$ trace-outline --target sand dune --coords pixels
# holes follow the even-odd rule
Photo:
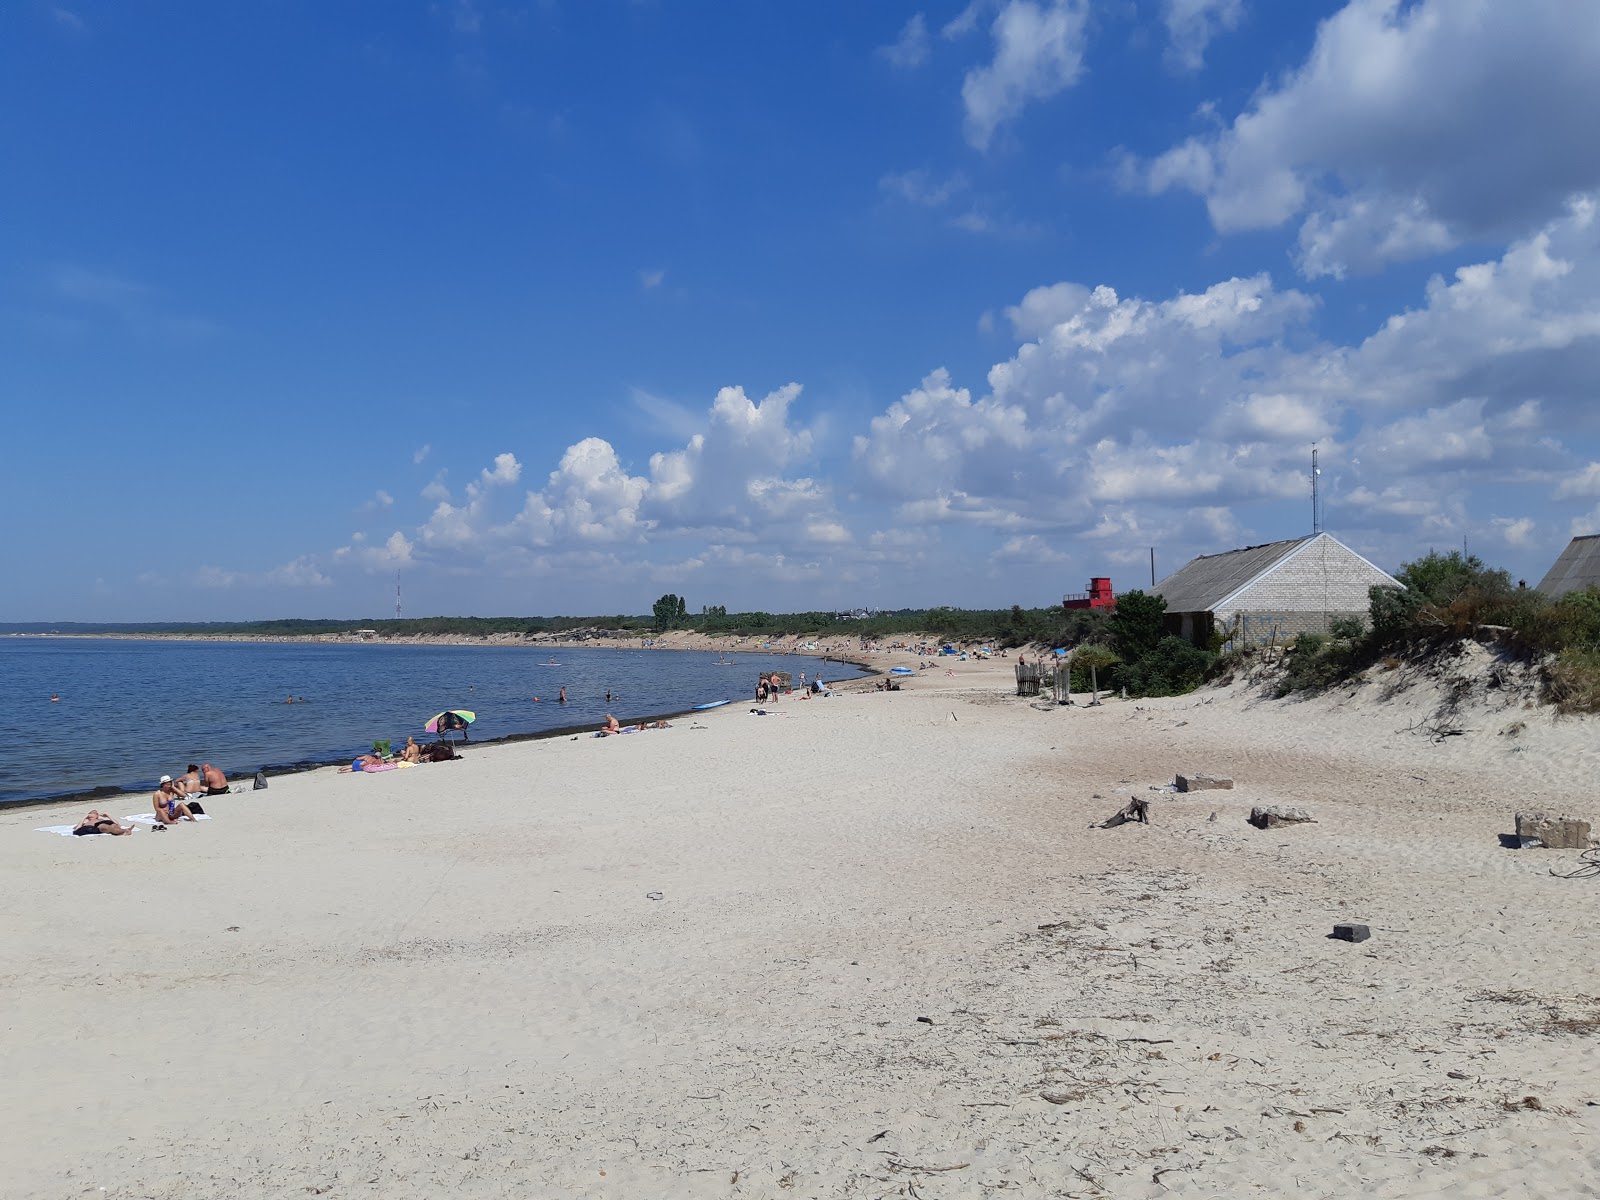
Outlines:
[[[5,914],[7,1195],[206,1196],[1268,1196],[1595,1195],[1600,991],[1593,974],[1600,881],[1552,878],[1574,855],[1500,849],[1514,809],[1539,803],[1585,815],[1599,754],[1592,721],[1555,721],[1508,689],[1456,710],[1471,732],[1437,741],[1414,729],[1443,699],[1433,681],[1384,681],[1312,702],[1263,702],[1244,684],[1187,698],[1041,711],[1010,695],[1008,663],[925,673],[901,692],[780,703],[781,717],[754,717],[738,706],[655,733],[473,749],[464,761],[363,778],[324,772],[275,780],[269,791],[218,799],[209,824],[130,838],[62,839],[32,832],[77,814],[43,809],[0,816]],[[1236,790],[1175,796],[1148,790],[1191,768],[1233,774]],[[1243,821],[1263,801],[1306,806],[1318,823],[1261,833]],[[1153,825],[1090,829],[1134,794],[1154,799]],[[1366,921],[1374,937],[1358,946],[1326,939],[1335,920]]]

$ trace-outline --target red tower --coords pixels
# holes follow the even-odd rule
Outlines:
[[[1070,609],[1110,610],[1114,608],[1116,602],[1110,577],[1094,577],[1090,580],[1088,592],[1069,594],[1064,597],[1063,608]]]

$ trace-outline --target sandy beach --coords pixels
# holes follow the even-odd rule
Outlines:
[[[214,801],[211,822],[125,838],[62,838],[34,830],[82,816],[82,806],[0,813],[4,907],[6,1196],[341,1197],[1589,1196],[1600,1194],[1600,986],[1594,978],[1600,879],[1556,879],[1575,853],[1502,849],[1516,809],[1546,807],[1595,819],[1590,785],[1600,764],[1594,720],[1552,718],[1511,681],[1461,706],[1462,735],[1436,739],[1420,729],[1443,693],[1402,675],[1310,701],[1269,701],[1244,682],[1175,699],[1044,709],[1014,696],[1009,661],[927,670],[900,691],[785,700],[757,718],[745,703],[632,736],[469,748],[463,760],[366,777],[315,771]],[[1304,806],[1316,823],[1260,832],[1244,817],[1264,802]],[[1233,776],[1234,790],[1175,795],[1153,789],[1195,769]],[[1091,829],[1133,796],[1152,800],[1152,824]],[[1366,922],[1373,938],[1355,945],[1327,937],[1335,921]]]

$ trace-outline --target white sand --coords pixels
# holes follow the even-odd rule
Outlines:
[[[0,877],[4,906],[3,1195],[24,1197],[823,1196],[1588,1196],[1600,1177],[1600,985],[1594,971],[1600,881],[1551,878],[1574,854],[1500,849],[1514,809],[1540,803],[1595,818],[1596,724],[1470,702],[1467,735],[1438,742],[1399,730],[1433,709],[1423,686],[1381,703],[1382,683],[1313,703],[1258,702],[1240,688],[1173,700],[1040,711],[1009,695],[1009,662],[924,673],[899,694],[782,702],[783,717],[754,718],[738,705],[667,731],[470,750],[464,761],[366,777],[317,772],[215,802],[213,822],[127,838],[62,839],[34,831],[82,814],[46,808],[0,815]],[[1171,798],[1146,790],[1189,768],[1234,774],[1237,790]],[[1242,818],[1264,800],[1307,806],[1318,824],[1259,833]],[[1090,831],[1132,794],[1155,797],[1155,824]],[[1326,940],[1335,920],[1366,921],[1375,935],[1360,946]]]

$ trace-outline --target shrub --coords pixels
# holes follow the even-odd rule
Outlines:
[[[1361,639],[1365,635],[1366,629],[1365,623],[1358,617],[1340,617],[1331,622],[1330,631],[1333,638],[1346,641],[1353,641]]]
[[[1600,713],[1600,648],[1586,647],[1563,649],[1545,669],[1547,695],[1563,713]]]
[[[1179,695],[1193,690],[1203,682],[1216,657],[1179,637],[1168,636],[1160,640],[1149,653],[1131,663],[1125,663],[1115,671],[1114,684],[1128,687],[1129,691],[1144,696],[1164,696]]]

